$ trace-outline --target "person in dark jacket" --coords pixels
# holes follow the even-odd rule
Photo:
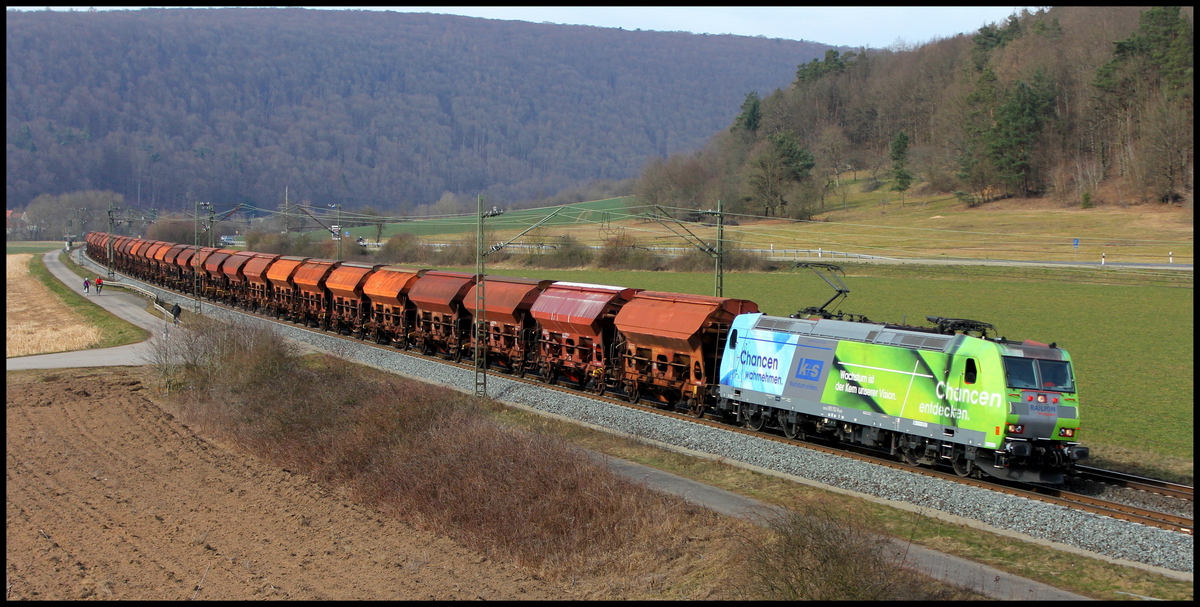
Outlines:
[[[175,303],[171,309],[171,313],[173,317],[174,323],[176,326],[179,322],[179,317],[181,313],[181,309],[178,303]]]

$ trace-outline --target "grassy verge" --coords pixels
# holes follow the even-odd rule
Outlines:
[[[27,253],[38,254],[53,250],[62,248],[63,241],[13,241],[11,242],[6,242],[6,254],[14,254]]]
[[[1120,592],[1171,600],[1190,600],[1194,594],[1193,583],[1067,553],[965,526],[941,521],[861,499],[831,493],[715,461],[687,456],[572,424],[551,420],[522,410],[508,409],[495,414],[508,423],[558,435],[570,442],[598,452],[650,466],[779,506],[794,508],[799,504],[833,504],[853,512],[866,529],[907,540],[932,549],[982,563],[1011,573],[1092,598],[1113,600],[1131,597]]]
[[[37,279],[59,298],[64,305],[79,314],[88,322],[101,330],[102,336],[94,348],[104,348],[139,343],[149,338],[149,332],[117,317],[67,286],[50,274],[40,256],[35,255],[30,263],[30,275]],[[64,256],[60,256],[66,265],[82,276],[92,276]]]

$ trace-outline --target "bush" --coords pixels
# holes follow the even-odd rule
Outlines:
[[[594,257],[591,249],[581,244],[577,239],[569,235],[563,237],[558,245],[536,253],[529,253],[522,262],[527,266],[558,269],[583,267],[589,265]]]
[[[864,179],[859,191],[863,193],[868,193],[876,190],[883,184],[879,180],[873,177]]]
[[[1095,207],[1092,201],[1091,191],[1083,191],[1081,198],[1081,208],[1087,209]]]
[[[200,318],[189,331],[175,331],[171,343],[158,348],[156,362],[164,375],[176,378],[184,389],[172,391],[184,422],[225,438],[276,465],[308,475],[317,481],[346,487],[356,499],[423,528],[451,536],[483,552],[562,575],[623,572],[632,554],[676,554],[684,552],[689,533],[676,530],[679,525],[712,529],[717,515],[619,476],[581,450],[551,436],[504,426],[485,415],[496,403],[425,383],[388,377],[332,357],[300,358],[289,344],[269,330],[241,324],[224,324]]]
[[[805,505],[768,520],[768,535],[749,540],[751,553],[748,559],[750,575],[748,594],[770,600],[943,600],[958,596],[953,590],[928,588],[921,577],[898,567],[886,557],[888,540],[865,530],[861,523],[862,516],[828,504],[816,503]]]
[[[596,259],[597,266],[607,269],[618,270],[651,270],[655,271],[664,270],[666,266],[658,255],[639,245],[635,239],[622,233],[615,236],[605,241]]]

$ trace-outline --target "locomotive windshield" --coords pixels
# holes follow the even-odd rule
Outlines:
[[[1009,357],[1005,356],[1004,361],[1008,387],[1016,389],[1050,390],[1064,392],[1074,392],[1073,380],[1069,362],[1027,358]]]

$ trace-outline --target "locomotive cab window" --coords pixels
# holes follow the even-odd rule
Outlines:
[[[1035,361],[1031,359],[1011,357],[1003,357],[1007,381],[1007,385],[1012,388],[1019,389],[1037,389],[1037,381],[1035,369]]]
[[[978,373],[977,368],[976,360],[972,358],[967,358],[966,360],[964,374],[964,383],[969,384],[973,384],[976,382]]]
[[[1073,382],[1071,378],[1071,373],[1070,364],[1066,361],[1037,360],[1039,371],[1041,389],[1066,392],[1074,392]]]
[[[729,342],[729,348],[736,348],[737,346],[738,333],[737,329],[733,329],[730,333],[728,338]]]

